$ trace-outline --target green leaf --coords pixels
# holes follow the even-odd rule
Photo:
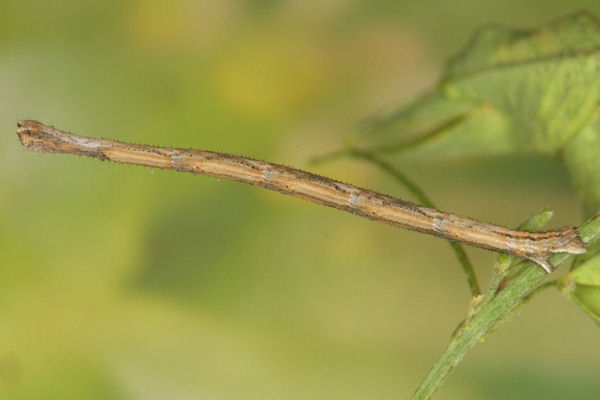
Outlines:
[[[572,180],[575,187],[582,198],[587,209],[587,215],[594,213],[600,205],[600,114],[596,113],[589,123],[582,130],[571,142],[565,149],[563,158],[568,169]]]
[[[460,53],[452,59],[448,66],[445,79],[455,79],[504,67],[555,60],[565,57],[576,57],[578,52],[583,54],[597,50],[600,34],[597,20],[587,12],[579,12],[572,15],[561,18],[535,30],[511,30],[496,26],[486,27],[480,30]]]
[[[519,230],[531,232],[536,232],[542,229],[550,220],[553,216],[553,211],[547,208],[544,208],[534,213],[530,216],[521,224],[516,228]]]
[[[567,275],[561,280],[566,288],[570,288],[569,293],[570,298],[589,316],[600,325],[600,254],[596,254],[588,259]],[[589,249],[597,250],[598,246],[592,243]]]
[[[370,152],[388,155],[400,155],[405,159],[421,159],[458,158],[472,155],[475,151],[478,155],[503,155],[516,151],[517,146],[512,135],[508,119],[494,108],[485,105],[472,108],[467,112],[451,116],[447,116],[434,122],[421,120],[424,115],[438,115],[439,110],[430,114],[421,109],[415,110],[410,120],[405,119],[405,114],[401,114],[401,118],[396,121],[385,119],[385,129],[379,129],[378,122],[370,122],[371,130],[367,135],[360,136],[351,146],[361,148],[368,148]],[[414,115],[421,112],[424,114]]]
[[[593,257],[584,263],[576,269],[575,269],[568,274],[569,279],[579,285],[584,285],[600,287],[600,254]]]
[[[480,30],[463,50],[450,60],[441,82],[433,92],[408,106],[374,119],[369,123],[370,133],[358,137],[351,145],[377,153],[415,159],[443,159],[470,156],[484,156],[524,152],[535,152],[552,155],[563,155],[579,193],[593,209],[600,206],[600,124],[597,109],[600,99],[600,23],[588,13],[581,12],[550,23],[536,30],[526,31],[493,27]]]
[[[582,13],[555,22],[536,31],[524,32],[505,31],[497,28],[482,31],[464,53],[451,62],[441,86],[443,91],[462,101],[468,100],[490,105],[508,117],[519,142],[543,153],[554,154],[585,126],[593,114],[600,98],[600,81],[598,72],[600,65],[600,24],[588,14]]]
[[[366,121],[362,126],[358,136],[356,140],[372,140],[374,136],[378,140],[387,140],[388,132],[385,131],[386,128],[392,128],[396,130],[401,130],[407,135],[431,130],[436,124],[440,124],[466,114],[476,106],[476,104],[454,100],[449,98],[442,93],[436,91],[425,95],[413,101],[406,106],[400,109],[394,109],[375,115]]]
[[[570,296],[573,301],[591,318],[600,326],[600,288],[591,286],[581,285],[577,285],[577,286]]]

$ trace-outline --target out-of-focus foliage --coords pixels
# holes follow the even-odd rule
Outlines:
[[[586,202],[596,210],[600,205],[600,132],[598,128],[600,95],[600,22],[588,13],[582,12],[558,20],[537,29],[527,31],[492,27],[481,29],[464,49],[449,62],[444,75],[436,90],[413,104],[371,121],[369,133],[356,142],[356,146],[367,146],[377,152],[389,154],[407,153],[411,158],[440,158],[506,154],[511,153],[533,151],[554,156],[563,155],[578,190]]]

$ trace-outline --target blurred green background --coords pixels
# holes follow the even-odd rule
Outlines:
[[[0,1],[0,230],[0,399],[396,399],[409,397],[447,343],[449,336],[463,317],[469,297],[466,281],[448,245],[442,240],[377,224],[354,216],[237,183],[68,156],[32,154],[20,145],[14,133],[17,119],[36,119],[79,134],[136,142],[223,151],[289,164],[405,198],[410,196],[377,170],[357,161],[340,161],[317,167],[308,166],[309,158],[335,149],[363,118],[378,110],[401,103],[434,85],[447,58],[460,49],[477,27],[490,23],[529,28],[583,8],[600,15],[598,1],[383,1],[349,0],[61,1]],[[600,331],[573,303],[549,291],[524,308],[520,315],[471,351],[436,396],[440,399],[591,399],[599,396]],[[554,226],[581,222],[579,207],[562,166],[541,157],[406,164],[404,171],[421,185],[440,208],[513,227],[532,212],[547,205],[556,211]],[[495,254],[469,248],[482,284],[486,283]]]

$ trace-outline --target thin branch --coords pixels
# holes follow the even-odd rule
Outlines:
[[[34,121],[19,121],[17,133],[22,144],[32,151],[43,153],[64,153],[88,156],[111,161],[207,175],[244,182],[338,209],[395,226],[421,232],[491,250],[510,254],[533,261],[549,274],[553,269],[548,260],[553,253],[569,253],[580,254],[586,251],[586,246],[578,236],[575,228],[569,226],[553,231],[538,233],[518,231],[421,206],[372,191],[285,166],[227,154],[199,150],[153,147],[74,135]]]

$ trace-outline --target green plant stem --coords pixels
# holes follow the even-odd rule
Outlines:
[[[529,266],[506,287],[502,291],[490,290],[494,294],[485,300],[452,339],[429,373],[417,389],[412,398],[414,400],[430,399],[442,384],[453,367],[459,363],[470,348],[487,334],[503,316],[510,312],[524,300],[547,276],[540,268],[528,262]],[[579,234],[583,241],[589,244],[597,240],[600,235],[600,218],[593,218],[580,227]],[[553,265],[557,266],[573,256],[558,254],[553,256],[551,261]]]
[[[368,161],[381,169],[393,177],[413,195],[421,205],[432,208],[436,208],[433,203],[429,198],[418,186],[390,164],[376,156],[373,153],[357,149],[351,149],[347,151],[348,155]],[[455,254],[467,277],[467,281],[473,297],[482,294],[472,265],[471,264],[463,247],[459,243],[448,241]]]
[[[537,285],[547,276],[539,267],[531,266],[506,288],[499,293],[489,302],[481,307],[453,338],[432,369],[413,395],[414,400],[430,399],[443,382],[453,367],[461,361],[467,351],[488,332],[503,315],[510,311]]]

